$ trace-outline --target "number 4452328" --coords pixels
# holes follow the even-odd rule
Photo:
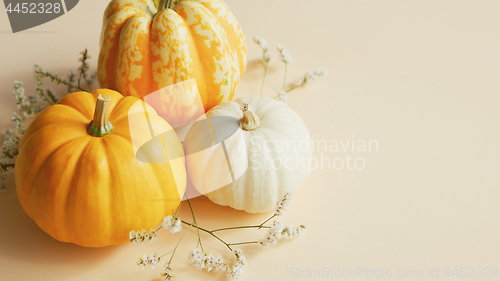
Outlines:
[[[5,10],[9,13],[30,13],[34,14],[39,13],[47,13],[45,14],[53,13],[57,14],[62,12],[61,4],[59,3],[51,4],[53,3],[18,3],[13,7],[12,3],[9,3],[9,4]]]
[[[455,267],[453,268],[447,267],[444,273],[445,276],[450,277],[498,277],[498,267]]]

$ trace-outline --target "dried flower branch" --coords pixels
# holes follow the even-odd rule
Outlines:
[[[262,97],[265,80],[267,73],[268,65],[271,58],[272,57],[270,52],[269,51],[269,46],[266,40],[261,37],[253,37],[254,41],[260,46],[263,52],[262,61],[264,68],[264,74],[261,89],[260,96]]]
[[[241,249],[233,249],[231,246],[251,244],[258,244],[265,248],[275,245],[279,239],[293,239],[299,237],[305,229],[304,224],[296,228],[292,226],[286,226],[280,221],[274,221],[271,226],[265,226],[266,223],[276,216],[282,216],[291,200],[291,193],[286,193],[284,197],[277,203],[277,207],[273,215],[262,223],[258,225],[252,225],[221,228],[213,230],[209,230],[198,226],[190,201],[186,198],[193,220],[191,223],[183,220],[181,222],[189,226],[180,239],[173,250],[157,258],[157,256],[152,254],[148,254],[138,259],[137,266],[144,268],[153,268],[159,264],[164,266],[165,270],[161,275],[163,280],[173,280],[172,270],[170,267],[173,257],[179,245],[187,232],[191,227],[196,226],[198,234],[198,240],[197,247],[189,253],[188,258],[191,262],[198,270],[217,271],[225,272],[228,277],[232,279],[238,279],[242,277],[244,267],[248,262]],[[226,242],[215,233],[222,231],[241,229],[261,229],[263,228],[268,230],[264,238],[258,241],[237,242],[233,243]],[[235,255],[235,263],[231,266],[223,261],[222,257],[218,256],[217,257],[203,249],[200,231],[207,233],[226,246]],[[169,225],[164,228],[171,230],[178,221],[177,215],[180,209],[179,207],[175,215],[165,217],[164,221]],[[148,239],[143,237],[147,237],[145,230],[141,230],[140,239],[135,243],[137,233],[132,231],[130,235],[131,241],[135,244],[141,244]],[[164,264],[161,261],[161,257],[172,254],[168,263]],[[160,230],[161,226],[156,230]]]
[[[294,61],[291,55],[291,54],[287,48],[282,45],[278,44],[277,43],[277,48],[280,53],[281,53],[283,61],[285,64],[285,71],[283,84],[282,89],[282,91],[285,91],[288,64]],[[285,103],[287,102],[285,101],[284,101]],[[288,98],[287,96],[286,99]]]
[[[301,87],[307,85],[314,80],[321,76],[327,75],[327,71],[323,68],[318,68],[313,70],[306,73],[303,78],[300,78],[296,80],[295,85],[286,91],[286,92],[290,92],[296,88]]]
[[[87,90],[92,92],[92,86],[97,80],[97,73],[89,74],[88,54],[86,49],[81,54],[78,80],[75,81],[75,74],[72,70],[67,79],[60,78],[60,76],[49,71],[44,71],[39,65],[34,65],[34,79],[35,93],[30,95],[26,95],[23,83],[19,81],[15,81],[13,87],[13,92],[17,107],[17,112],[13,113],[11,117],[12,127],[3,130],[4,140],[1,151],[0,158],[0,193],[5,193],[6,191],[4,184],[6,176],[14,171],[15,165],[15,158],[19,152],[19,142],[26,129],[23,123],[29,119],[33,118],[48,106],[56,103],[59,98],[52,89],[44,87],[44,81],[47,77],[55,85],[66,85],[68,93],[75,90],[86,91],[86,89],[80,87],[81,79],[85,81]]]
[[[293,90],[297,88],[302,87],[308,84],[314,80],[319,77],[327,74],[326,70],[322,68],[315,69],[305,74],[304,77],[297,79],[293,86],[286,90],[286,85],[288,68],[288,64],[294,61],[290,51],[284,46],[280,44],[277,44],[277,48],[280,54],[281,54],[282,60],[285,65],[284,77],[282,89],[278,93],[277,100],[287,103],[288,99],[288,93]],[[262,62],[264,66],[264,72],[260,95],[262,97],[269,62],[271,58],[271,54],[269,51],[269,45],[266,40],[261,37],[253,37],[254,41],[260,46],[263,52]]]

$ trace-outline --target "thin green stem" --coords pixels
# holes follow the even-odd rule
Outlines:
[[[271,228],[269,227],[264,227],[263,225],[272,219],[277,215],[275,214],[269,218],[265,221],[259,225],[259,229],[262,228]]]
[[[242,229],[261,228],[270,228],[269,226],[255,225],[253,226],[242,226],[234,227],[222,228],[214,230],[210,231],[212,232],[215,232],[227,230]]]
[[[159,258],[161,258],[173,252],[175,250],[173,250],[160,256]]]
[[[289,89],[284,92],[288,93],[295,89],[299,87],[300,86],[294,86]]]
[[[175,1],[171,0],[160,0],[158,7],[158,11],[159,11],[172,8],[172,3]]]
[[[229,243],[227,243],[212,232],[212,231],[199,227],[199,230],[203,231],[209,234],[218,240],[225,245],[232,251],[232,248],[231,248]],[[183,223],[188,225],[191,224],[185,221],[181,220],[182,224]]]
[[[172,255],[168,263],[170,264],[175,254],[176,250],[186,234],[193,225],[194,223],[195,222],[191,223],[187,230],[184,232],[177,244],[172,252]]]
[[[177,217],[182,205],[182,201],[183,203],[182,199],[181,201],[174,216],[175,219]]]
[[[200,246],[203,252],[204,250],[201,242],[201,238],[199,230],[201,230],[200,229],[196,220],[192,207],[188,198],[186,198],[186,202],[187,201],[192,215],[193,221],[196,225],[198,238],[198,242],[197,246]]]
[[[228,244],[232,246],[237,245],[252,244],[257,244],[260,242],[256,241],[251,241],[247,242],[233,243]]]
[[[56,84],[62,84],[69,87],[82,91],[86,91],[86,90],[78,86],[73,85],[52,74],[52,73],[41,70],[36,70],[35,73],[42,76],[43,77],[48,77],[52,82],[56,82]]]
[[[285,63],[285,71],[284,80],[282,88],[282,91],[285,91],[286,82],[287,74],[287,65],[289,64]]]
[[[264,83],[265,85],[265,80],[267,72],[267,67],[268,69],[267,63],[264,63],[264,74],[261,88],[260,97],[262,97],[263,93]]]

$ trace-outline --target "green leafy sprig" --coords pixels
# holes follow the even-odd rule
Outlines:
[[[32,94],[26,94],[22,81],[15,81],[13,87],[13,93],[17,107],[17,111],[12,114],[11,119],[12,126],[2,131],[4,138],[0,155],[0,193],[6,193],[5,180],[7,175],[14,172],[15,164],[15,158],[19,152],[19,144],[22,136],[26,130],[24,123],[28,120],[35,117],[47,107],[56,103],[60,99],[53,90],[45,85],[45,79],[50,80],[53,85],[59,86],[63,85],[66,86],[66,94],[75,91],[92,91],[92,87],[97,80],[97,72],[89,73],[90,68],[88,62],[90,57],[86,48],[81,54],[79,59],[80,65],[77,70],[76,74],[72,69],[66,78],[62,78],[59,74],[44,70],[38,65],[34,64],[34,84],[35,92]]]

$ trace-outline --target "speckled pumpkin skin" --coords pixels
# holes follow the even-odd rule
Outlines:
[[[117,90],[123,94],[141,98],[164,87],[194,78],[198,86],[205,111],[224,101],[232,100],[237,85],[247,64],[247,51],[245,38],[239,24],[225,3],[221,0],[180,0],[173,8],[157,11],[158,0],[113,0],[106,9],[104,17],[98,66],[98,77],[101,87]],[[184,102],[189,106],[192,101],[187,98]]]

